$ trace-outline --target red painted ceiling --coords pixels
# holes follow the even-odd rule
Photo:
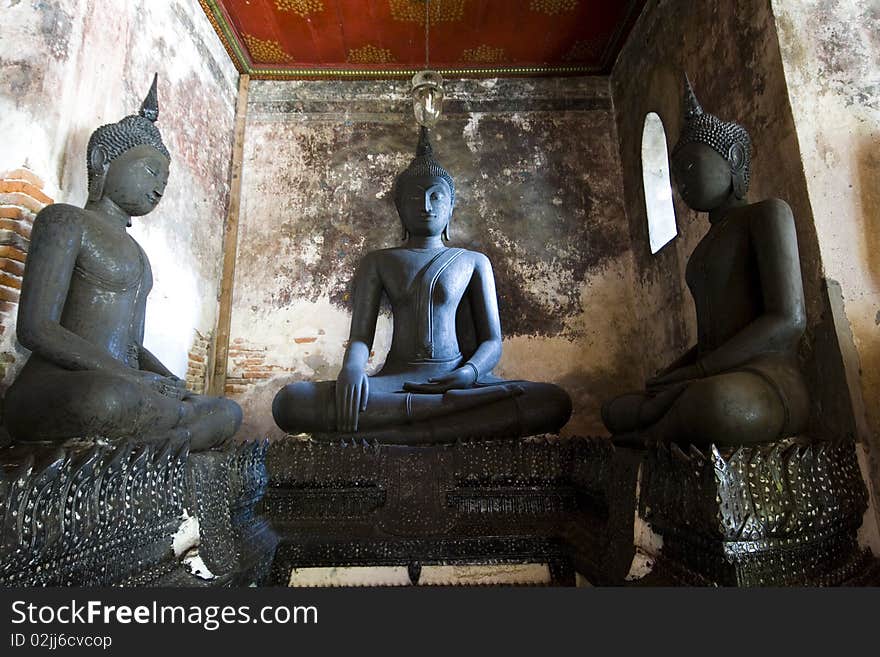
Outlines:
[[[318,77],[400,77],[425,67],[424,0],[199,0],[240,70],[256,77],[303,78]],[[430,0],[430,66],[453,75],[535,75],[608,73],[645,0]]]

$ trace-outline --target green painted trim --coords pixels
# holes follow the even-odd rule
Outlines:
[[[208,6],[217,24],[222,29],[227,41],[231,46],[235,53],[239,66],[240,71],[246,74],[252,74],[252,69],[249,58],[244,53],[244,49],[235,32],[228,23],[225,18],[222,11],[217,4],[215,0],[202,0],[202,2]]]

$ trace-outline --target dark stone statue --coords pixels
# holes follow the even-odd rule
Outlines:
[[[809,396],[796,359],[797,345],[805,330],[804,298],[794,220],[790,207],[779,198],[750,203],[746,200],[750,168],[750,139],[743,126],[723,121],[702,110],[687,80],[683,131],[672,153],[672,169],[682,199],[694,210],[708,213],[710,229],[695,249],[687,265],[686,279],[695,303],[699,343],[648,382],[646,391],[622,396],[607,402],[602,409],[604,423],[620,443],[672,440],[697,444],[736,445],[771,441],[802,432],[808,418]]]
[[[451,176],[434,160],[427,133],[423,127],[415,159],[396,181],[394,196],[406,239],[404,246],[367,253],[354,276],[351,336],[337,381],[299,382],[285,386],[274,398],[273,413],[277,426],[290,433],[309,433],[318,438],[336,438],[349,435],[389,443],[409,444],[452,441],[464,438],[515,437],[557,432],[571,416],[571,400],[566,392],[551,384],[503,380],[491,374],[501,355],[502,339],[493,272],[489,259],[481,253],[445,246],[456,191]],[[375,376],[366,375],[382,294],[388,295],[393,313],[393,339],[384,367]]]
[[[220,445],[235,434],[241,422],[241,409],[233,401],[192,394],[143,344],[146,298],[152,286],[151,266],[145,252],[127,232],[132,216],[145,216],[157,206],[166,187],[169,171],[169,154],[154,123],[159,118],[155,79],[139,113],[96,129],[88,144],[89,199],[83,209],[62,203],[47,206],[35,218],[22,286],[17,326],[18,342],[33,352],[5,396],[5,418],[10,433],[15,441],[63,441],[70,438],[133,438],[142,442],[173,438],[188,440],[193,451]]]

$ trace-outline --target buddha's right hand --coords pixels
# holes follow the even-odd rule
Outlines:
[[[185,382],[176,377],[167,377],[154,372],[142,370],[134,370],[133,373],[137,382],[150,388],[154,391],[164,396],[180,400],[186,395],[187,391],[185,387]]]
[[[369,393],[369,379],[365,372],[360,368],[348,366],[341,370],[336,382],[336,419],[337,431],[348,432],[356,432],[358,427],[358,420],[359,412],[366,410]]]

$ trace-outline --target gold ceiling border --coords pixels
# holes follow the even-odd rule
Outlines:
[[[251,63],[243,46],[239,41],[234,31],[228,23],[222,11],[215,0],[198,0],[200,5],[221,41],[238,73],[249,74],[251,70]]]
[[[354,80],[361,79],[408,79],[422,69],[383,68],[369,69],[343,68],[252,68],[250,74],[252,79],[263,80],[290,80],[313,79],[339,80],[344,79]],[[593,75],[600,73],[600,68],[596,66],[559,65],[561,66],[538,66],[473,68],[469,67],[441,68],[434,69],[447,78],[498,77],[515,76],[534,77],[538,76]]]

